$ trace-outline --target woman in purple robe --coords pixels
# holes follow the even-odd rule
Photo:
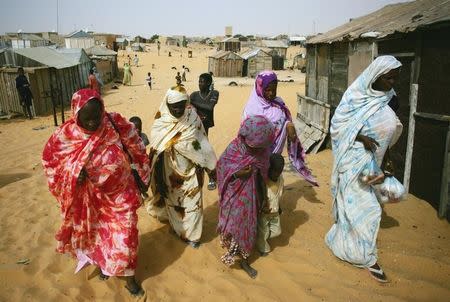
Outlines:
[[[305,152],[297,136],[290,111],[280,97],[277,97],[277,86],[278,82],[276,74],[272,71],[263,71],[256,76],[255,86],[244,109],[242,120],[244,120],[250,116],[261,115],[267,118],[275,126],[275,138],[270,148],[272,153],[281,154],[287,139],[289,160],[294,168],[302,177],[313,185],[318,186],[316,179],[312,176],[310,171],[307,167],[305,161]]]

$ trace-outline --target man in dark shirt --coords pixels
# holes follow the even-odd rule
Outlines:
[[[33,98],[29,83],[27,78],[24,74],[24,70],[21,66],[18,70],[19,75],[16,78],[16,88],[18,91],[20,99],[21,104],[24,110],[25,115],[26,115],[31,119],[33,118],[31,110],[32,102],[32,98]]]
[[[213,114],[215,105],[217,104],[219,97],[219,92],[216,90],[211,90],[210,87],[212,83],[212,76],[208,73],[204,73],[199,76],[199,91],[193,92],[190,96],[190,101],[191,105],[195,108],[203,124],[206,134],[208,135],[209,128],[214,127],[214,116]],[[216,183],[215,170],[209,174],[209,178],[208,189],[213,191],[216,187]]]
[[[216,90],[210,90],[210,86],[212,82],[212,78],[210,74],[206,73],[202,73],[199,78],[199,91],[193,92],[190,96],[190,101],[191,105],[195,107],[199,116],[202,121],[206,133],[208,134],[209,128],[214,127],[214,108],[218,101],[219,97],[219,92]]]

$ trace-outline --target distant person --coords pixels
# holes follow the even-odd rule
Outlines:
[[[273,124],[262,115],[247,117],[241,124],[237,137],[230,143],[217,162],[217,174],[219,197],[219,220],[217,230],[220,235],[221,246],[227,250],[220,260],[229,267],[235,263],[236,258],[241,258],[240,267],[252,278],[256,278],[257,271],[249,265],[248,260],[255,246],[257,235],[257,224],[258,216],[265,193],[265,183],[268,177],[269,160],[271,144],[275,136]]]
[[[151,91],[152,89],[152,77],[150,72],[149,71],[146,79],[148,85]]]
[[[160,50],[161,46],[160,45],[160,41],[157,41],[157,44],[158,56],[160,55]]]
[[[100,85],[98,82],[97,78],[94,73],[94,69],[92,68],[91,68],[89,73],[90,73],[88,78],[89,88],[94,90],[101,94]]]
[[[129,120],[132,124],[133,123],[141,139],[145,146],[149,145],[149,140],[146,134],[142,132],[142,121],[138,116],[134,116],[129,119]]]
[[[100,87],[100,90],[101,92],[104,85],[102,78],[96,67],[94,66],[93,68],[94,74]]]
[[[33,118],[31,107],[32,107],[32,101],[33,97],[28,80],[24,73],[24,69],[21,67],[19,67],[18,72],[19,75],[15,78],[16,84],[16,89],[18,90],[21,106],[23,107],[24,113],[29,119]]]
[[[131,85],[132,77],[133,73],[132,73],[130,65],[127,63],[125,63],[123,69],[124,76],[123,77],[123,85]]]
[[[176,85],[178,86],[182,86],[182,79],[180,73],[181,72],[177,72],[177,74],[175,78],[176,80]]]
[[[199,76],[199,90],[192,93],[190,97],[190,101],[191,105],[195,108],[202,122],[205,131],[208,136],[209,128],[214,127],[214,108],[218,101],[219,97],[219,92],[215,90],[210,90],[210,86],[212,81],[210,74],[204,73]],[[213,190],[216,188],[215,175],[209,175],[208,189]]]
[[[131,65],[131,58],[129,54],[127,56],[128,65],[132,66]]]
[[[186,69],[184,65],[182,67],[182,73],[181,78],[182,76],[182,82],[186,82]]]
[[[274,153],[270,155],[270,164],[268,172],[268,179],[266,182],[267,194],[258,218],[258,228],[256,246],[262,256],[265,256],[272,250],[267,240],[278,236],[281,234],[280,215],[281,211],[279,203],[283,193],[284,180],[283,179],[282,173],[284,166],[284,159],[282,155]]]
[[[134,65],[136,67],[138,67],[139,59],[136,53],[133,59]]]
[[[212,81],[211,79],[211,81],[210,90],[214,90],[214,81],[213,77],[214,75],[212,71],[210,71],[209,73],[211,76]]]

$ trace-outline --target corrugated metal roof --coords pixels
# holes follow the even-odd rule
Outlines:
[[[117,52],[102,46],[94,46],[87,49],[85,49],[87,55],[106,56],[112,56],[117,55]]]
[[[17,37],[13,37],[12,39],[24,40],[39,41],[45,40],[45,39],[39,36],[34,34],[29,34],[26,33],[22,34],[18,34]]]
[[[262,40],[261,43],[263,47],[274,48],[288,48],[288,46],[284,41],[278,40]]]
[[[79,64],[83,62],[83,49],[57,49],[49,47],[35,47],[33,48],[14,49],[13,51],[18,54],[38,62],[44,65],[58,69],[61,69],[74,66]]]
[[[257,55],[260,51],[261,52],[267,56],[271,56],[260,48],[254,48],[240,53],[239,52],[239,56],[246,60]]]
[[[444,21],[450,21],[450,0],[419,0],[412,2],[400,3],[388,5],[377,11],[359,18],[357,18],[326,33],[318,35],[307,40],[307,44],[330,43],[345,40],[350,41],[361,37],[365,34],[370,33],[377,38],[381,38],[397,32],[402,32],[404,33],[413,31],[420,27]]]
[[[227,56],[229,57],[227,58],[242,59],[239,55],[231,51],[219,51],[215,53],[209,56],[209,57],[218,59],[223,58]]]
[[[229,38],[226,38],[220,41],[220,43],[229,42],[240,42],[238,38],[231,37],[227,37]]]
[[[67,35],[66,38],[88,38],[92,37],[91,35],[86,32],[82,30],[77,30]]]

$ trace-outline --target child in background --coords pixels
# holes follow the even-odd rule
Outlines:
[[[152,77],[150,72],[148,72],[148,78],[147,76],[146,80],[151,91],[152,89]]]
[[[256,247],[262,256],[266,256],[271,250],[271,248],[267,241],[270,238],[278,237],[281,233],[280,216],[281,211],[279,205],[280,200],[283,193],[284,180],[281,173],[282,173],[284,166],[284,158],[279,154],[274,153],[270,157],[270,165],[268,173],[268,177],[269,179],[266,185],[267,189],[267,195],[259,215],[258,224],[258,229]]]
[[[149,145],[149,141],[147,136],[146,134],[142,132],[142,122],[140,118],[136,116],[134,116],[130,118],[129,121],[134,124],[138,132],[138,133],[142,140],[145,146]]]

